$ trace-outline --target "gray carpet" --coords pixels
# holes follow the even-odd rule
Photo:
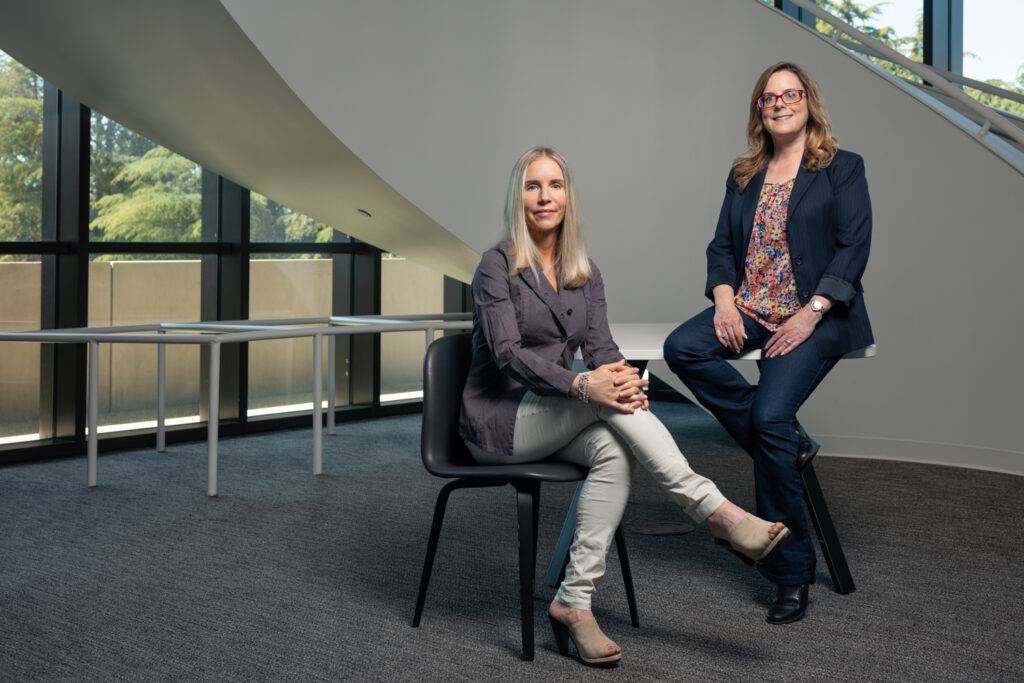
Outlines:
[[[0,468],[0,679],[5,681],[502,680],[1022,680],[1024,671],[1020,632],[1024,607],[1020,521],[1024,500],[1024,478],[945,467],[820,457],[817,465],[858,589],[847,596],[836,595],[821,561],[807,619],[794,625],[773,628],[762,621],[772,587],[713,544],[706,527],[686,536],[654,537],[627,533],[640,608],[641,629],[631,628],[614,550],[594,607],[602,627],[625,648],[620,667],[595,671],[557,653],[543,613],[554,592],[539,582],[536,592],[537,660],[520,661],[513,492],[511,488],[458,491],[453,495],[421,627],[409,626],[434,499],[443,482],[426,474],[419,460],[419,415],[340,425],[336,437],[324,437],[324,477],[312,477],[309,429],[221,441],[220,498],[205,497],[205,443],[172,446],[167,453],[127,452],[100,458],[98,489],[85,489],[85,459]],[[714,422],[693,406],[655,405],[694,465],[741,505],[751,504],[750,464]],[[682,516],[638,469],[625,524],[673,520]],[[539,574],[543,573],[573,486],[545,485],[542,503]]]

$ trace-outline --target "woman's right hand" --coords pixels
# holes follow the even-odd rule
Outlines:
[[[715,312],[713,321],[716,337],[722,345],[728,348],[734,353],[740,353],[746,339],[746,335],[741,314],[734,302],[734,291],[731,286],[724,284],[715,287],[713,291],[715,302]]]
[[[632,414],[638,408],[643,408],[643,401],[639,399],[625,403],[620,402],[620,396],[623,390],[624,379],[631,375],[635,375],[632,379],[639,379],[637,368],[627,365],[623,359],[617,362],[600,366],[589,373],[589,401],[613,408],[623,413]]]

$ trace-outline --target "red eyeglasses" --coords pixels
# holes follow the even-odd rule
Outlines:
[[[779,95],[764,95],[755,100],[759,109],[773,107],[779,98],[785,104],[790,105],[795,104],[801,101],[805,94],[805,90],[801,89],[793,89],[784,91]]]

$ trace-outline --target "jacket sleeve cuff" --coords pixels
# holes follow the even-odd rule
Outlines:
[[[821,279],[815,292],[817,294],[828,298],[848,308],[857,292],[850,283],[831,275],[826,274]]]
[[[715,287],[721,284],[727,284],[733,287],[735,279],[733,273],[724,269],[715,269],[709,273],[706,281],[705,296],[713,300],[713,291]]]

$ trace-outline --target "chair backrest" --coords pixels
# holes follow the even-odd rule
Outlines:
[[[424,362],[423,385],[423,418],[421,436],[421,453],[424,465],[429,472],[440,476],[452,476],[445,471],[454,467],[476,466],[476,464],[458,433],[458,426],[462,394],[472,357],[472,334],[458,334],[440,338],[431,343],[427,350]]]

